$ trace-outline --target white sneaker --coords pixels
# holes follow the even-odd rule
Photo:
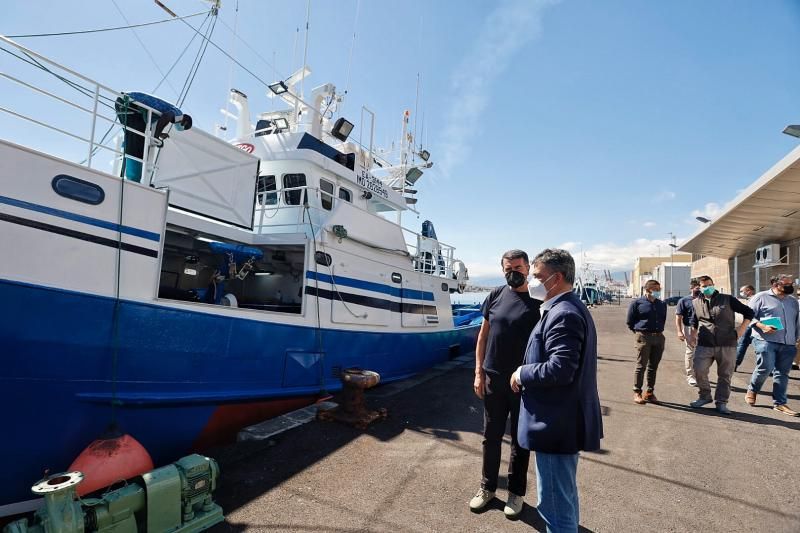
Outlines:
[[[695,378],[693,377],[688,377],[687,380],[688,385],[692,387],[697,387],[697,382]]]
[[[495,496],[495,492],[489,491],[481,488],[469,502],[469,506],[472,511],[477,511],[481,509],[487,505]]]
[[[509,492],[508,500],[504,509],[504,514],[509,518],[514,518],[518,516],[522,510],[524,497]]]

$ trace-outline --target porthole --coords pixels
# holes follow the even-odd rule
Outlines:
[[[402,281],[402,277],[400,273],[396,273],[396,272],[391,274],[391,278],[392,282],[397,283],[401,283]]]
[[[449,291],[449,287],[447,283],[442,283],[441,285],[441,289],[443,292],[447,292]]]
[[[96,184],[67,175],[60,174],[54,177],[51,183],[53,190],[61,196],[92,205],[97,205],[103,202],[105,194],[102,188]]]
[[[315,259],[316,263],[325,266],[330,266],[332,263],[332,259],[330,255],[326,253],[317,251],[315,254]]]

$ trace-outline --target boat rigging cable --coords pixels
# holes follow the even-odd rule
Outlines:
[[[7,36],[8,38],[15,39],[27,38],[46,37],[66,36],[87,34],[104,32],[130,29],[154,25],[170,22],[178,20],[175,18],[166,19],[132,25],[76,31],[35,34],[11,35]],[[199,16],[208,13],[204,11],[178,18],[180,19],[187,19]]]
[[[136,39],[144,50],[160,74],[164,77],[165,75],[158,64],[154,57],[137,33],[136,29],[132,28],[131,27],[131,31]],[[113,4],[123,19],[127,24],[131,24],[130,23],[124,13],[118,5],[116,0],[111,0]],[[171,83],[167,78],[167,83],[174,92],[179,95],[180,94]]]
[[[303,220],[307,214],[311,231],[311,240],[314,253],[315,291],[315,297],[316,301],[315,305],[317,318],[316,327],[317,347],[320,359],[320,368],[319,377],[321,394],[327,394],[327,389],[325,385],[325,367],[321,322],[319,287],[319,276],[318,272],[319,268],[316,258],[317,251],[316,244],[316,236],[311,218],[310,208],[307,201],[307,196],[303,193],[306,200],[304,204]]]

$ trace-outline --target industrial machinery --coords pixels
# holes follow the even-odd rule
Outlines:
[[[211,495],[216,486],[219,470],[217,463],[212,459],[194,453],[166,467],[159,468],[128,481],[121,487],[111,489],[96,498],[76,499],[76,487],[83,479],[81,472],[68,472],[47,477],[32,487],[33,493],[44,497],[44,506],[35,513],[32,521],[23,519],[10,523],[3,529],[3,533],[134,533],[191,532],[202,531],[223,520],[222,508],[214,503]]]

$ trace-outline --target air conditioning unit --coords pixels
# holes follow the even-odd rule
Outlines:
[[[756,249],[755,254],[755,266],[761,266],[780,263],[781,259],[780,252],[780,244],[770,244],[768,245],[762,246]]]

